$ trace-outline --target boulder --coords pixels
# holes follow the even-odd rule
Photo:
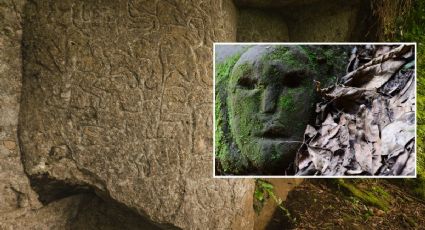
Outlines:
[[[195,1],[173,3],[165,1],[45,1],[29,2],[25,10],[24,33],[24,66],[19,135],[26,172],[30,177],[43,202],[48,203],[61,198],[64,190],[70,194],[93,190],[98,194],[116,201],[163,227],[229,229],[248,229],[253,227],[252,193],[254,183],[250,180],[220,180],[212,178],[212,72],[212,41],[231,41],[235,39],[235,13],[230,1],[211,2],[207,3]]]

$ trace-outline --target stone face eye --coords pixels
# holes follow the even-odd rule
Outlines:
[[[283,77],[282,81],[283,85],[290,87],[296,87],[300,86],[300,85],[305,78],[306,74],[306,72],[304,71],[292,71],[287,73],[283,76]]]
[[[237,84],[240,88],[247,89],[254,89],[256,87],[257,81],[256,79],[253,79],[249,77],[242,77],[238,80]]]

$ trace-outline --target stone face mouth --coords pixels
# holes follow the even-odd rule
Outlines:
[[[260,136],[261,138],[270,139],[284,139],[289,137],[289,136],[285,128],[285,127],[278,125],[274,125],[267,127],[260,132]]]

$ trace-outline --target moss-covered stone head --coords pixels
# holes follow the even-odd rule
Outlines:
[[[242,55],[233,68],[228,84],[227,102],[230,128],[231,133],[238,149],[259,172],[267,174],[280,174],[293,162],[295,154],[303,138],[303,132],[314,110],[313,105],[315,98],[313,79],[315,75],[314,65],[305,51],[297,46],[261,46],[253,46]]]

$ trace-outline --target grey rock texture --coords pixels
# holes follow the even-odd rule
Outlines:
[[[20,138],[26,171],[32,179],[42,199],[47,202],[58,197],[49,197],[59,185],[66,190],[93,189],[97,192],[117,201],[160,224],[186,228],[203,228],[208,225],[211,229],[252,228],[253,222],[252,198],[253,184],[248,180],[212,180],[212,98],[211,57],[213,40],[230,41],[236,37],[228,21],[235,18],[228,1],[204,3],[196,1],[171,3],[164,1],[38,1],[28,3],[25,10],[24,35],[24,69],[20,118]]]
[[[215,46],[215,53],[214,58],[215,56],[215,63],[218,64],[222,63],[228,58],[234,55],[239,54],[243,52],[251,46],[247,45],[237,45],[239,44],[234,45],[228,44],[230,45],[221,45],[221,44]]]

